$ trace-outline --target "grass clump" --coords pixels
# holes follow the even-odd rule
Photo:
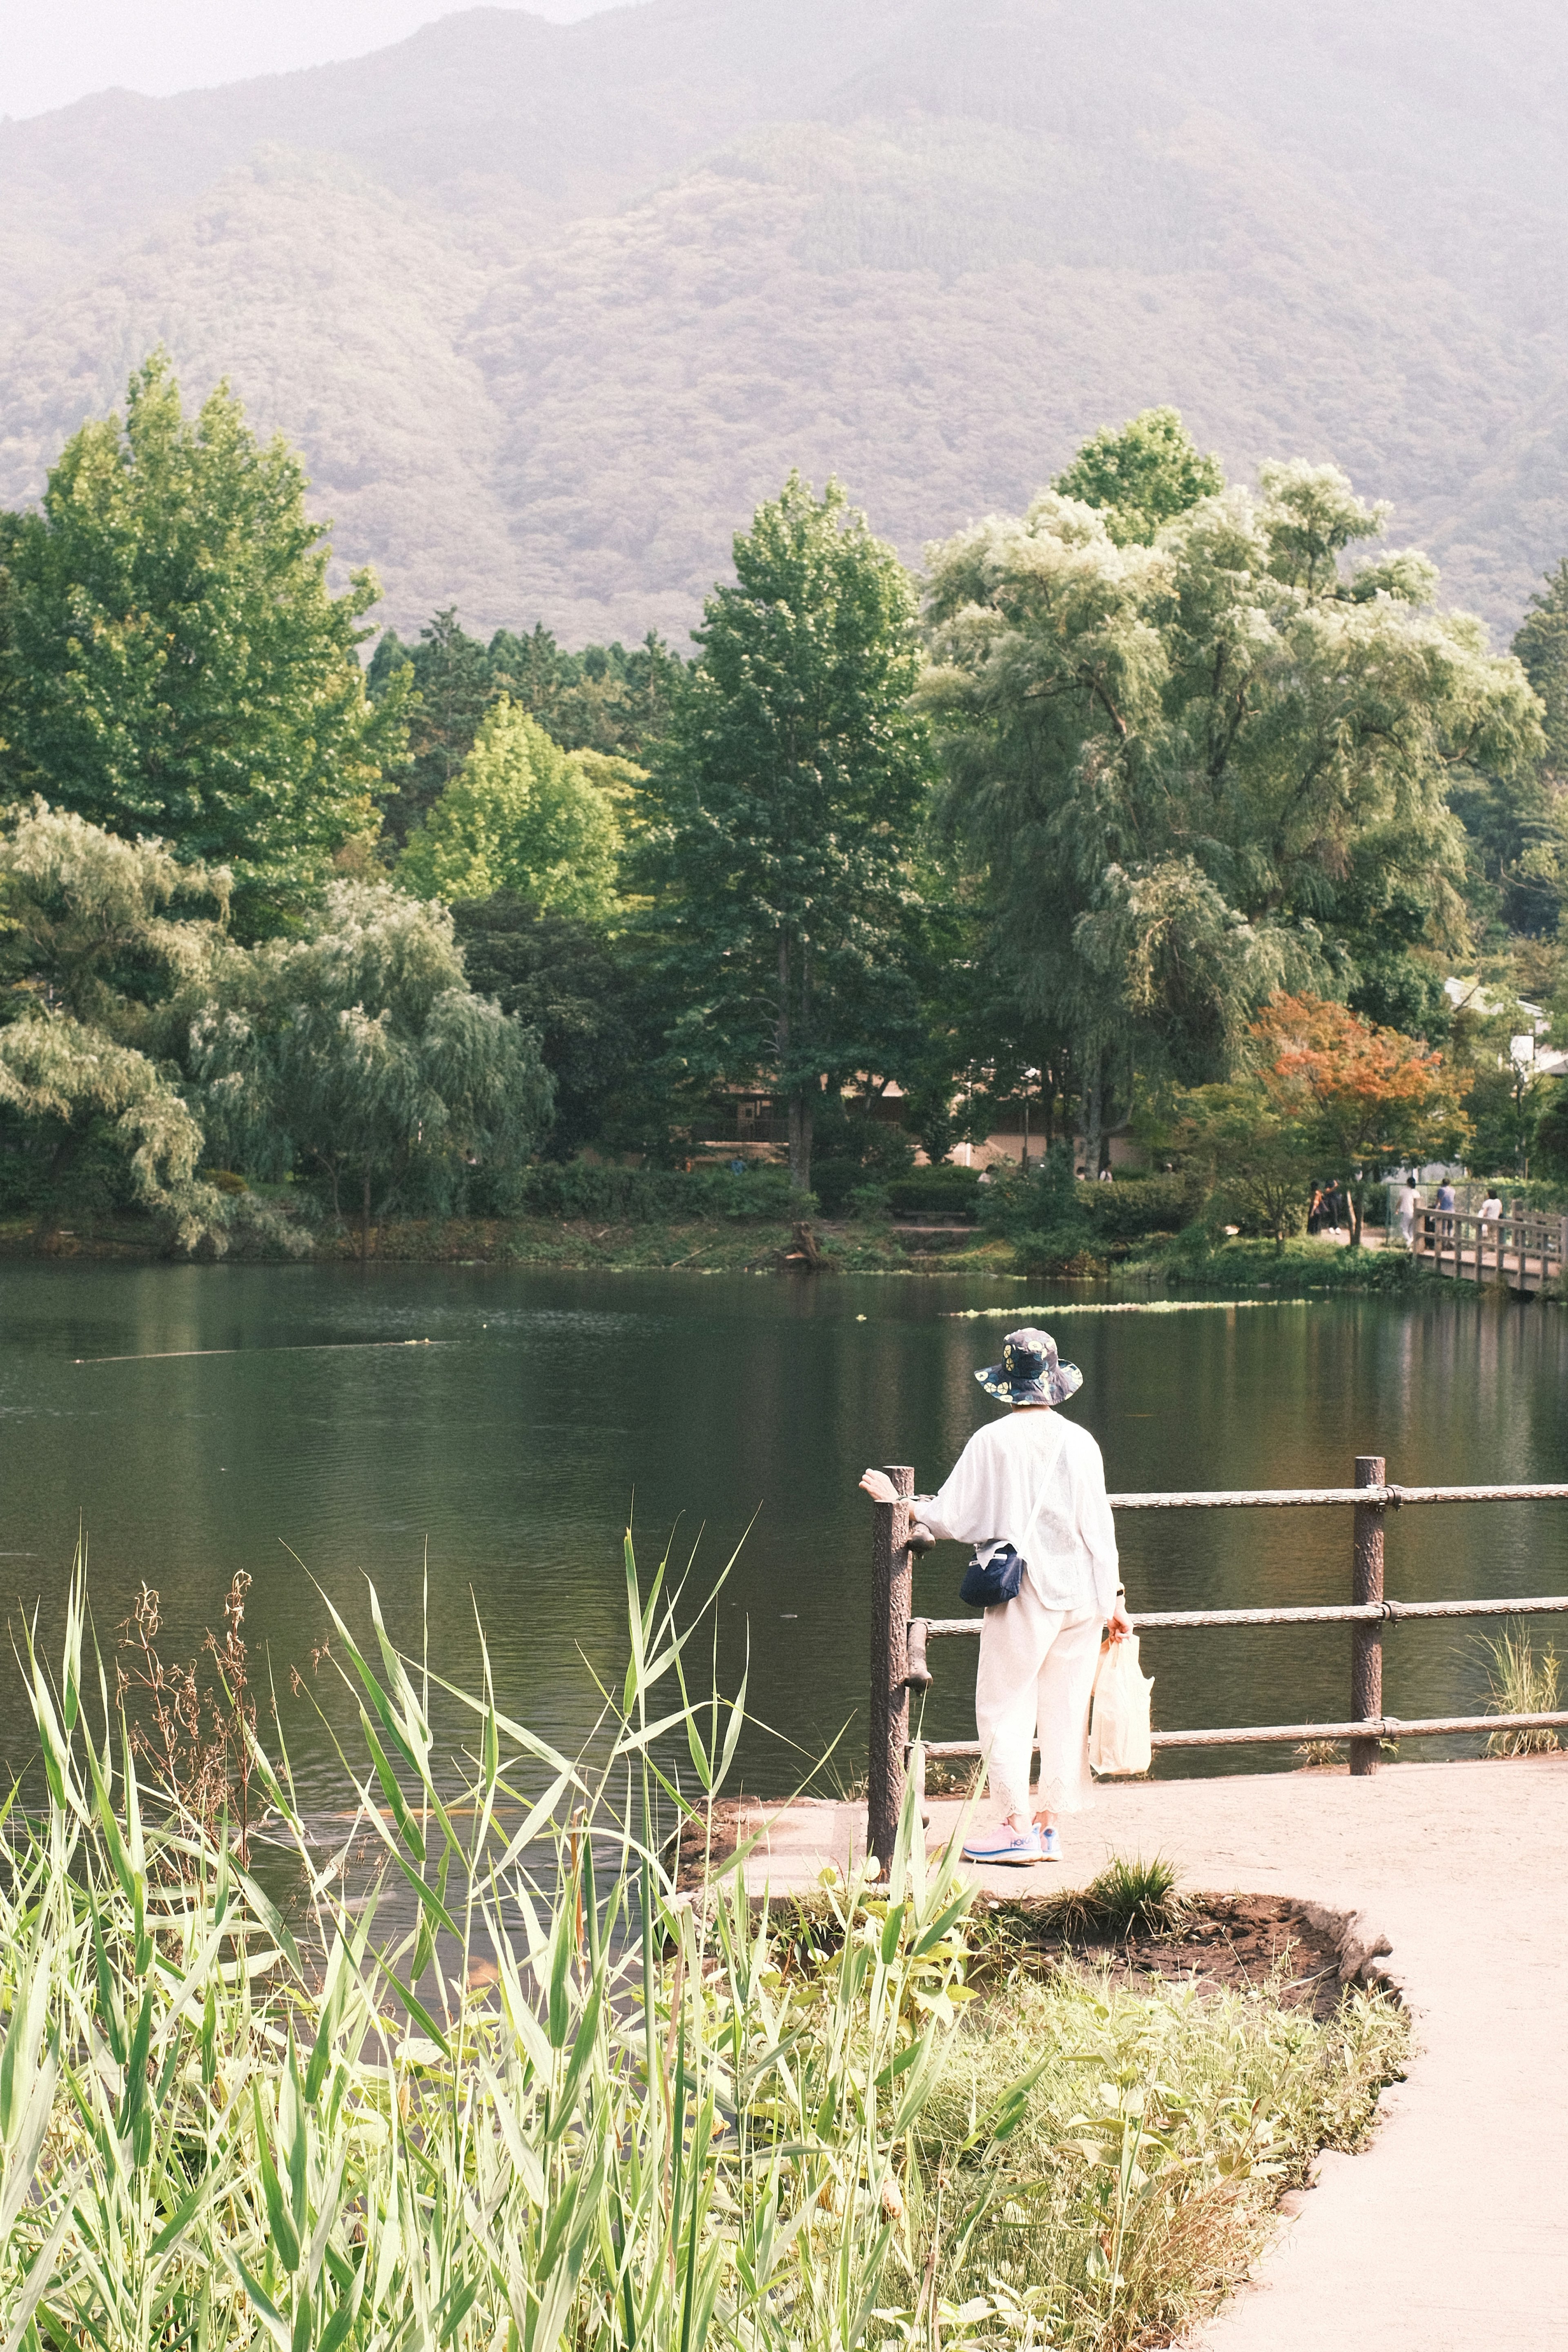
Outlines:
[[[1135,1992],[1070,1965],[1039,1978],[1021,1971],[1001,1995],[968,2014],[951,2041],[937,2089],[916,2131],[923,2203],[916,2222],[936,2251],[927,2303],[937,2303],[947,2343],[1061,2345],[1105,2352],[1170,2342],[1215,2308],[1267,2242],[1279,2194],[1304,2179],[1320,2147],[1358,2148],[1370,2130],[1380,2087],[1403,2073],[1411,2041],[1406,2018],[1384,1995],[1351,1994],[1325,2023],[1304,2009],[1284,2010],[1267,1989],[1201,1994],[1189,1985]]]
[[[1502,1714],[1547,1714],[1561,1711],[1559,1659],[1551,1642],[1538,1659],[1527,1632],[1505,1630],[1500,1637],[1485,1643],[1491,1664],[1488,1692],[1489,1711]],[[1485,1751],[1488,1757],[1518,1757],[1556,1751],[1561,1745],[1557,1732],[1549,1726],[1500,1730],[1489,1736]]]
[[[1114,1856],[1106,1868],[1082,1888],[1067,1891],[1053,1901],[1045,1916],[1050,1928],[1068,1941],[1127,1940],[1136,1936],[1166,1934],[1180,1928],[1186,1909],[1174,1865],[1159,1855],[1151,1860]]]

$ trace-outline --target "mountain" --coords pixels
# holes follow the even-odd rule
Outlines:
[[[1321,0],[1309,11],[1260,10],[1254,0],[653,0],[568,25],[491,8],[450,16],[374,57],[157,100],[113,92],[0,130],[0,499],[26,499],[76,424],[117,404],[129,368],[163,340],[192,398],[226,373],[258,423],[301,444],[342,563],[375,562],[399,628],[454,602],[475,630],[543,619],[568,641],[688,628],[737,528],[791,467],[840,477],[909,558],[977,512],[1020,505],[1096,426],[1168,399],[1238,478],[1272,455],[1335,458],[1444,564],[1447,593],[1509,633],[1537,576],[1568,549],[1568,325],[1559,299],[1568,252],[1568,20],[1546,1]]]

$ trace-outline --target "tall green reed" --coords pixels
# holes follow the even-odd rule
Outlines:
[[[929,1862],[912,1801],[885,1874],[829,1888],[837,1947],[804,1969],[743,1888],[745,1846],[691,1895],[677,1887],[669,1828],[705,1818],[732,1765],[745,1696],[691,1697],[685,1628],[661,1568],[644,1594],[627,1538],[628,1667],[584,1756],[567,1758],[499,1707],[480,1631],[479,1693],[459,1692],[398,1652],[371,1591],[372,1656],[334,1608],[334,1653],[358,1699],[361,1751],[342,1760],[358,1804],[325,1848],[300,1798],[286,1740],[244,1730],[261,1833],[298,1876],[308,1926],[297,1936],[222,1815],[164,1778],[142,1785],[135,1740],[89,1646],[85,1580],[73,1578],[58,1677],[23,1639],[44,1787],[37,1805],[8,1804],[0,1913],[0,2352],[270,2345],[284,2352],[480,2347],[552,2352],[561,2344],[668,2352],[849,2347],[865,2339],[890,2267],[913,2270],[905,2193],[914,2138],[963,2000],[964,1891],[953,1845]],[[442,1753],[432,1723],[432,1685],[468,1724],[459,1753]],[[376,1856],[368,1886],[353,1871],[367,1839]],[[1018,2099],[1005,2090],[992,2122],[1005,2133]],[[96,1706],[84,1698],[84,1658],[96,1666]],[[683,1736],[691,1776],[668,1760]]]

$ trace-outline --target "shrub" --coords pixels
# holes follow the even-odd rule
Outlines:
[[[601,1221],[609,1223],[676,1223],[723,1218],[787,1221],[815,1210],[816,1199],[794,1191],[784,1170],[752,1167],[740,1175],[727,1170],[690,1171],[623,1168],[585,1161],[543,1163],[522,1171],[512,1187],[509,1213],[552,1219]]]
[[[888,1188],[889,1204],[896,1215],[927,1212],[978,1215],[982,1192],[978,1171],[944,1162],[897,1179]]]
[[[1203,1214],[1206,1187],[1198,1172],[1137,1176],[1131,1181],[1091,1184],[1075,1178],[1071,1156],[1065,1145],[1056,1145],[1036,1171],[994,1170],[991,1183],[980,1191],[982,1222],[1005,1233],[1015,1243],[1022,1268],[1041,1268],[1092,1260],[1142,1239],[1183,1232]]]
[[[826,1214],[843,1214],[855,1190],[870,1182],[886,1183],[908,1174],[913,1165],[916,1147],[902,1129],[868,1116],[864,1107],[825,1097],[816,1113],[811,1182]]]
[[[1133,1181],[1079,1186],[1084,1197],[1081,1205],[1098,1239],[1120,1242],[1181,1231],[1202,1214],[1207,1187],[1195,1171],[1178,1173],[1142,1176]]]
[[[813,1187],[824,1215],[836,1218],[845,1214],[857,1193],[867,1188],[867,1171],[858,1157],[823,1157],[814,1154],[812,1169]]]

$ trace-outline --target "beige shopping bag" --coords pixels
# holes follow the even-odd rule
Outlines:
[[[1152,1762],[1151,1699],[1153,1680],[1143,1675],[1140,1668],[1138,1637],[1131,1633],[1102,1652],[1094,1686],[1089,1743],[1089,1760],[1095,1774],[1104,1777],[1147,1772]]]

